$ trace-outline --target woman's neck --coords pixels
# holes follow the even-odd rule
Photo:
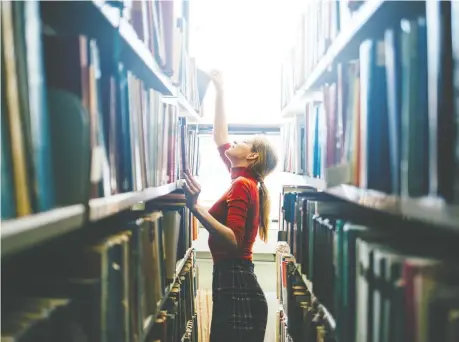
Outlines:
[[[250,165],[249,164],[246,160],[243,160],[239,161],[231,161],[231,167],[234,168],[246,168]]]

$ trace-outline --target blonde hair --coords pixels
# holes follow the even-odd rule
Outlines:
[[[268,140],[262,136],[256,136],[253,141],[252,148],[252,152],[258,153],[258,157],[250,166],[258,178],[259,184],[260,221],[259,230],[260,239],[267,243],[270,212],[270,198],[267,187],[264,183],[265,177],[271,173],[276,168],[278,160],[277,154]]]

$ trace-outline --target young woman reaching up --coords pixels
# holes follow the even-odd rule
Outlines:
[[[254,273],[254,266],[252,262],[252,249],[258,232],[262,240],[267,241],[269,219],[270,201],[268,192],[264,182],[265,177],[275,169],[277,162],[277,156],[273,147],[263,136],[255,136],[251,139],[230,144],[224,107],[223,84],[220,72],[213,71],[211,76],[217,91],[214,126],[214,140],[217,145],[222,159],[230,172],[232,182],[230,187],[208,212],[198,205],[198,199],[201,189],[197,181],[190,175],[185,176],[186,181],[184,188],[187,200],[187,205],[194,215],[209,232],[209,244],[214,264],[212,289],[213,293],[213,308],[210,338],[210,342],[264,342],[268,310],[266,299]]]

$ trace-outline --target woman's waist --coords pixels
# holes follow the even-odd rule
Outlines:
[[[242,247],[237,251],[231,248],[210,239],[209,240],[209,247],[215,264],[219,263],[224,261],[228,263],[232,260],[234,261],[239,260],[252,261],[252,254],[253,243],[244,243]]]
[[[254,270],[254,265],[251,259],[241,258],[223,258],[215,260],[214,261],[214,266],[213,264],[214,271],[231,270],[243,270],[253,272]]]

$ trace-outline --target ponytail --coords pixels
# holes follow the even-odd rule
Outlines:
[[[267,187],[264,183],[265,177],[271,173],[276,167],[278,158],[273,147],[264,137],[258,136],[253,142],[252,152],[258,153],[257,159],[250,165],[256,175],[259,183],[259,209],[260,213],[259,232],[259,237],[267,244],[268,238],[268,232],[270,217],[270,198]]]
[[[259,235],[260,237],[266,244],[268,240],[268,233],[270,214],[270,204],[271,204],[269,195],[268,190],[266,186],[263,181],[259,181],[259,200],[260,214]]]

